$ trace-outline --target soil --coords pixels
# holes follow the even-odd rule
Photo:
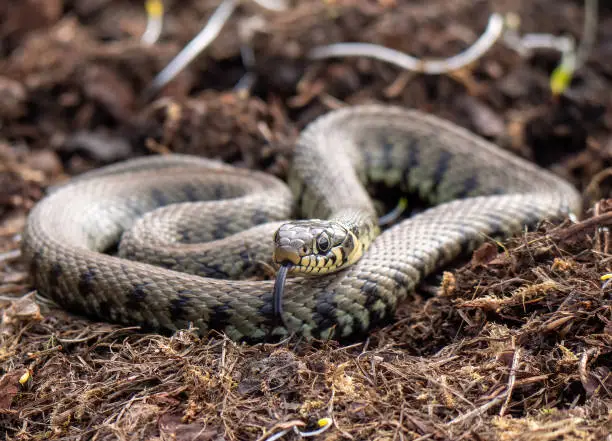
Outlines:
[[[219,0],[167,1],[163,38],[151,47],[138,42],[147,21],[141,1],[86,0],[11,0],[0,2],[0,303],[0,435],[9,440],[265,440],[288,428],[282,439],[299,439],[292,429],[315,430],[320,418],[332,418],[332,426],[314,439],[399,440],[611,440],[612,434],[612,288],[604,280],[612,265],[608,235],[612,154],[612,7],[601,1],[596,45],[564,94],[553,97],[548,78],[560,59],[558,53],[543,50],[525,58],[499,42],[472,66],[449,75],[420,75],[368,58],[309,61],[305,55],[313,46],[340,41],[363,41],[382,44],[421,57],[448,57],[466,48],[482,33],[492,12],[516,12],[521,18],[521,31],[581,37],[584,11],[581,0],[529,0],[300,0],[285,12],[271,12],[245,0],[213,45],[151,101],[142,97],[151,80],[199,30]],[[502,242],[487,241],[467,262],[427,282],[398,311],[394,322],[356,343],[287,341],[254,345],[238,344],[216,332],[201,338],[192,329],[164,336],[77,317],[36,299],[19,253],[20,234],[29,211],[48,188],[86,170],[139,155],[176,151],[212,157],[285,177],[294,139],[307,122],[335,107],[370,102],[392,103],[440,115],[570,180],[584,193],[585,221],[544,226]],[[239,53],[245,45],[253,49],[255,65],[247,70]],[[247,72],[255,79],[250,89],[234,89]]]

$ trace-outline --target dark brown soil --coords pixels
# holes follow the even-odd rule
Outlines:
[[[383,44],[418,56],[441,57],[455,54],[470,45],[484,29],[491,11],[519,13],[523,31],[582,36],[583,3],[569,0],[334,0],[301,0],[289,11],[272,14],[247,0],[210,48],[150,103],[141,97],[151,80],[198,30],[219,1],[168,1],[163,40],[149,48],[138,43],[146,21],[141,1],[83,0],[9,0],[0,3],[0,306],[0,436],[10,440],[264,440],[286,428],[315,429],[319,418],[333,417],[333,427],[314,439],[395,440],[610,440],[612,431],[612,290],[600,277],[612,271],[612,261],[605,229],[612,221],[609,198],[612,157],[612,8],[602,0],[597,44],[564,95],[553,99],[547,84],[559,58],[557,53],[545,51],[524,59],[500,43],[470,68],[451,75],[429,76],[408,73],[386,63],[362,59],[309,62],[304,54],[315,45],[343,41],[364,41]],[[169,338],[109,324],[92,322],[34,302],[24,263],[19,258],[19,236],[30,208],[43,196],[46,188],[82,171],[138,155],[171,151],[218,157],[239,165],[285,176],[293,141],[305,124],[334,107],[367,102],[384,102],[415,108],[445,117],[571,180],[585,194],[585,218],[596,216],[579,224],[548,225],[500,244],[486,243],[467,264],[430,281],[398,311],[395,324],[373,331],[367,340],[346,347],[334,342],[289,341],[251,346],[237,344],[216,333],[202,339],[187,329]],[[240,31],[263,22],[250,42],[256,57],[256,81],[250,92],[231,90],[246,72],[240,57]],[[281,439],[299,439],[292,430]]]

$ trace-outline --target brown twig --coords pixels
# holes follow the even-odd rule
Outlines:
[[[504,416],[509,405],[514,388],[515,384],[516,376],[516,372],[520,363],[521,349],[516,347],[516,341],[515,336],[512,336],[512,347],[514,354],[512,361],[508,382],[507,395],[503,405],[502,406],[499,413],[500,416]]]
[[[611,212],[607,212],[598,216],[595,216],[573,225],[565,229],[554,232],[550,235],[553,238],[559,240],[563,240],[576,235],[586,230],[604,225],[612,225],[612,210]]]

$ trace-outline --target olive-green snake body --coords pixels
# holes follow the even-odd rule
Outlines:
[[[274,176],[236,168],[203,158],[174,155],[141,158],[90,172],[52,192],[32,209],[24,234],[23,249],[37,290],[70,311],[109,321],[169,331],[194,325],[203,333],[215,328],[235,339],[255,341],[294,332],[305,337],[338,338],[359,335],[392,318],[397,305],[427,275],[481,243],[487,236],[512,233],[546,218],[560,217],[580,211],[580,197],[576,190],[564,180],[505,151],[451,123],[418,111],[375,105],[342,108],[317,119],[303,130],[296,145],[289,180],[291,190]],[[297,211],[302,218],[347,221],[356,241],[364,245],[352,265],[337,272],[314,277],[289,277],[283,297],[283,321],[288,329],[275,321],[272,312],[272,280],[239,280],[256,272],[263,262],[271,262],[275,232]],[[383,182],[415,193],[437,205],[378,234],[374,204],[361,182]],[[318,246],[326,248],[335,233],[329,230]],[[347,257],[345,251],[328,252],[333,260]],[[313,268],[332,263],[311,257]]]

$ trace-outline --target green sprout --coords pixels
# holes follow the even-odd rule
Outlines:
[[[576,53],[564,53],[560,64],[552,73],[550,79],[550,85],[553,95],[560,95],[565,91],[571,82],[574,72],[582,66],[586,61],[594,45],[596,37],[598,20],[598,0],[585,0],[585,11],[582,38]]]

